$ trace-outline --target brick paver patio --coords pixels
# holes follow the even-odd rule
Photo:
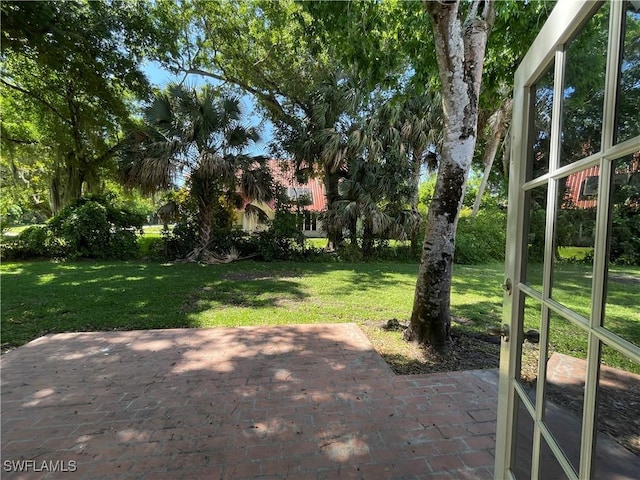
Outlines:
[[[255,479],[463,479],[492,478],[497,388],[497,373],[491,370],[408,376],[395,376],[355,324],[169,330],[59,334],[43,337],[2,356],[2,479],[34,478]]]

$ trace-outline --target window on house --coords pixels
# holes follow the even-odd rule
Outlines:
[[[312,212],[305,212],[304,215],[303,230],[306,231],[316,231],[317,229],[317,214],[316,214]]]
[[[590,176],[583,181],[581,194],[580,197],[581,200],[591,198],[596,196],[598,191],[598,184],[599,176]]]
[[[294,202],[299,202],[303,204],[309,204],[309,205],[313,203],[313,197],[312,192],[310,188],[304,188],[288,187],[287,191],[287,195],[290,200]]]

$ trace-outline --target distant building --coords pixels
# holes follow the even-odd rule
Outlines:
[[[598,188],[600,172],[600,167],[596,165],[568,176],[565,185],[566,189],[565,200],[565,204],[573,208],[583,209],[594,208],[598,205]],[[640,154],[637,153],[633,155],[632,161],[616,169],[613,177],[614,187],[626,185],[640,185]]]
[[[324,233],[321,227],[320,213],[326,210],[326,199],[323,182],[316,178],[311,178],[304,184],[296,181],[293,163],[271,159],[269,164],[274,180],[283,187],[292,204],[292,212],[298,214],[300,227],[306,237],[323,237]],[[263,218],[273,219],[275,215],[275,201],[267,203],[254,201],[246,202],[238,213],[237,225],[247,232],[255,232],[264,230],[269,227]]]

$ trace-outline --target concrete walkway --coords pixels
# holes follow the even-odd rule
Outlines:
[[[2,479],[58,478],[229,479],[473,479],[492,478],[497,386],[497,372],[489,370],[395,377],[355,324],[337,324],[219,329],[195,329],[59,334],[40,338],[1,357]]]

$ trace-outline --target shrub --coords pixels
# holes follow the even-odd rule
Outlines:
[[[47,245],[49,244],[51,235],[49,229],[45,226],[31,226],[23,231],[18,238],[19,246],[23,253],[28,256],[39,257],[48,255],[48,250]]]
[[[363,261],[363,256],[362,251],[358,243],[345,242],[338,247],[337,251],[338,257],[341,261],[348,262],[359,262]]]
[[[80,257],[89,258],[104,258],[108,256],[111,225],[107,219],[107,210],[105,206],[95,201],[88,201],[78,202],[65,208],[50,221],[49,226],[54,236],[61,239],[65,250],[65,257],[72,258]]]
[[[474,219],[464,211],[459,220],[456,238],[455,262],[461,264],[479,264],[491,261],[504,261],[506,241],[506,212],[496,209],[482,210]]]
[[[195,248],[198,238],[198,228],[196,224],[189,219],[183,219],[177,223],[171,231],[167,229],[162,229],[162,237],[165,246],[164,250],[167,258],[170,259],[184,258]]]
[[[124,259],[134,257],[138,252],[136,231],[142,227],[144,217],[124,210],[115,208],[107,199],[99,197],[86,197],[78,200],[73,204],[66,207],[45,226],[35,226],[27,228],[9,248],[4,254],[14,258],[50,257],[55,258],[95,258]]]
[[[137,253],[137,242],[136,231],[141,229],[144,221],[143,215],[116,208],[108,199],[101,197],[84,197],[64,209],[50,221],[49,226],[53,234],[63,246],[64,251],[63,256],[69,258],[99,258],[120,259],[133,258]]]
[[[38,225],[32,226],[26,229],[15,239],[6,243],[2,253],[4,258],[19,259],[25,258],[50,257],[50,252],[53,241],[51,233],[47,226]]]
[[[640,265],[640,206],[622,204],[614,207],[611,227],[612,231],[610,250],[610,258],[612,262],[621,265]]]
[[[164,258],[164,253],[165,243],[161,237],[157,235],[147,235],[149,234],[138,237],[138,256],[141,258]]]
[[[133,258],[137,256],[139,250],[138,249],[137,236],[134,230],[119,230],[112,233],[110,236],[107,256],[110,258],[125,259]]]

